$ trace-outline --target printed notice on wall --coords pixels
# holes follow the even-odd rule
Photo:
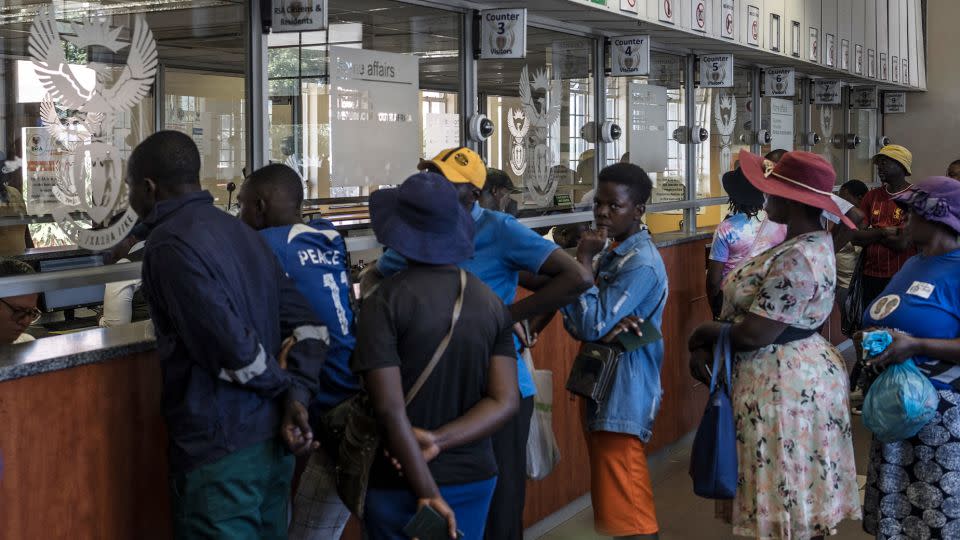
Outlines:
[[[666,23],[673,24],[675,23],[675,0],[658,0],[657,4],[659,5],[659,20]]]
[[[721,0],[721,17],[720,36],[727,39],[734,39],[735,35],[736,16],[735,5],[735,0]]]
[[[747,44],[755,46],[759,46],[760,42],[760,11],[759,7],[752,5],[747,5],[747,21],[748,25],[747,32]]]
[[[906,112],[906,102],[905,98],[906,94],[905,92],[885,92],[884,94],[883,113],[888,114],[898,114]]]
[[[705,33],[707,29],[707,4],[706,0],[691,0],[691,26],[692,30],[703,33]]]
[[[649,36],[627,36],[610,38],[611,46],[610,50],[611,58],[611,76],[649,75],[650,71],[650,41]]]
[[[629,112],[628,149],[630,153],[630,162],[637,165],[650,172],[658,172],[667,169],[668,142],[666,133],[667,123],[667,88],[635,82],[630,82],[628,86],[629,98]]]
[[[620,0],[620,9],[623,11],[636,14],[638,11],[638,2],[641,0]]]
[[[795,68],[769,68],[764,71],[765,93],[770,96],[791,97],[795,95]]]
[[[409,171],[411,156],[419,156],[422,149],[419,132],[419,69],[417,56],[332,46],[330,50],[330,110],[331,122],[330,135],[332,184],[337,187],[399,184]]]
[[[714,55],[705,55],[700,57],[700,83],[702,87],[710,88],[733,87],[734,83],[734,56],[731,54],[718,54]]]
[[[455,113],[428,113],[423,115],[423,151],[420,156],[433,157],[443,150],[460,146],[460,115]]]
[[[481,31],[480,58],[484,59],[497,58],[526,58],[527,30],[527,10],[524,8],[512,9],[493,9],[480,11],[481,21],[480,25]]]
[[[771,149],[783,149],[789,151],[793,151],[794,137],[794,104],[792,100],[775,98],[770,98],[770,119]]]
[[[22,170],[24,176],[23,195],[28,215],[42,215],[52,213],[60,204],[54,192],[54,187],[60,183],[58,169],[65,158],[69,160],[70,154],[64,143],[69,144],[69,141],[59,141],[44,128],[27,127],[22,129],[22,155],[23,159]]]
[[[314,31],[327,29],[328,23],[327,0],[272,0],[272,6],[271,31],[276,33]]]

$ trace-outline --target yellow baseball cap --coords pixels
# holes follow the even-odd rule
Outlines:
[[[432,166],[439,170],[441,174],[451,182],[461,184],[469,183],[480,189],[484,187],[487,175],[487,169],[481,157],[474,151],[466,147],[457,147],[443,150],[431,160],[421,160],[418,169],[423,170]]]
[[[906,147],[899,145],[887,145],[882,147],[878,153],[871,158],[874,160],[880,156],[885,156],[899,163],[905,168],[907,175],[911,175],[912,154]]]

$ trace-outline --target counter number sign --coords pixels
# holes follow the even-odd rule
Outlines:
[[[842,104],[842,81],[836,80],[829,80],[821,79],[815,81],[814,98],[815,105],[838,105]]]
[[[611,76],[650,75],[650,37],[645,35],[638,36],[627,36],[611,38]]]
[[[635,14],[638,13],[638,0],[620,0],[620,9],[623,11],[633,13]]]
[[[732,40],[735,36],[735,0],[721,0],[721,37]]]
[[[888,114],[898,114],[906,112],[906,96],[905,92],[885,92],[884,94],[883,113]]]
[[[791,97],[795,95],[795,68],[771,68],[764,71],[765,95],[776,97]]]
[[[526,58],[527,30],[527,10],[523,8],[511,8],[509,9],[493,9],[480,11],[481,25],[481,49],[480,58],[484,59],[497,58]]]
[[[328,0],[314,0],[310,1],[294,0],[272,0],[271,31],[275,33],[312,31],[325,30],[328,26]]]
[[[867,86],[865,87],[861,87],[853,88],[851,92],[851,104],[854,109],[878,109],[878,89],[874,86]]]
[[[700,57],[700,86],[706,88],[729,88],[734,86],[734,56],[731,54],[717,54],[715,55],[705,55]]]

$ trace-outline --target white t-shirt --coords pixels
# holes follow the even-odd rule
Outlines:
[[[831,197],[834,202],[839,208],[843,215],[850,211],[854,206],[853,204],[835,194],[831,194]],[[841,218],[825,210],[822,213],[822,221],[826,220],[835,224],[839,224],[841,222]],[[823,226],[826,226],[825,221]]]

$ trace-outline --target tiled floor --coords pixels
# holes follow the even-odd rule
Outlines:
[[[714,518],[714,504],[693,494],[688,472],[690,438],[650,458],[650,466],[656,501],[658,518],[661,526],[660,538],[666,540],[723,540],[734,539],[729,527]],[[534,527],[527,536],[526,540],[591,540],[605,538],[596,534],[593,529],[592,509],[585,503],[586,508],[550,530],[544,532],[543,527]],[[870,437],[859,416],[854,416],[853,420],[854,428],[854,441],[858,470],[861,475],[865,472]],[[861,531],[860,522],[847,521],[841,524],[838,535],[830,538],[840,540],[864,540],[872,538]],[[861,501],[864,477],[858,478],[861,488]]]

